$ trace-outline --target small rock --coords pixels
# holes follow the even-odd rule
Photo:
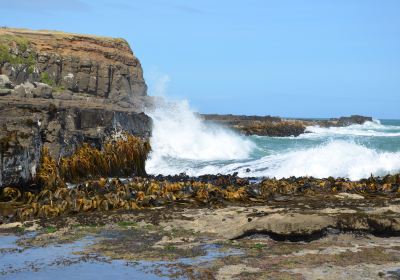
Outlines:
[[[35,84],[36,87],[33,90],[34,97],[44,98],[49,99],[49,98],[53,98],[52,93],[53,90],[52,87],[46,84],[37,82]]]
[[[337,198],[342,199],[354,199],[358,200],[360,199],[364,199],[364,197],[362,195],[346,193],[340,193],[334,196]]]
[[[33,90],[35,87],[33,84],[27,81],[27,82],[24,83],[16,86],[14,90],[15,95],[21,97],[32,97],[31,94]]]
[[[4,96],[9,95],[13,92],[12,91],[11,89],[4,88],[0,88],[0,96]]]
[[[10,81],[8,76],[6,75],[0,75],[0,88],[13,89],[14,87],[12,83]]]

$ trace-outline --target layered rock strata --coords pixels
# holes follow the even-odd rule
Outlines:
[[[119,139],[123,133],[143,137],[149,137],[151,129],[151,119],[142,112],[146,99],[147,89],[143,76],[143,72],[139,61],[133,53],[128,43],[122,39],[90,36],[49,31],[38,31],[2,28],[0,33],[0,186],[25,185],[33,182],[38,168],[42,149],[46,147],[53,158],[58,161],[62,157],[69,156],[85,142],[101,150],[105,142]]]

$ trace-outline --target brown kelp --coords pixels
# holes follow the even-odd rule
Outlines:
[[[37,172],[36,179],[39,185],[46,189],[55,189],[64,185],[64,181],[60,178],[56,161],[50,156],[48,148],[44,147],[41,152],[40,165]]]
[[[60,168],[60,174],[63,179],[69,182],[80,182],[85,179],[90,178],[97,178],[103,176],[130,176],[134,174],[140,176],[146,175],[145,170],[145,162],[150,149],[150,143],[132,135],[127,135],[122,139],[108,142],[104,146],[102,150],[97,149],[86,143],[76,151],[72,156],[61,158],[59,166]]]
[[[145,176],[145,162],[150,149],[149,142],[130,135],[124,135],[120,139],[108,141],[101,150],[84,143],[72,156],[61,158],[58,163],[51,156],[47,148],[42,149],[40,164],[36,176],[37,187],[28,189],[7,187],[0,190],[0,209],[5,220],[24,220],[40,217],[54,217],[64,214],[92,211],[104,211],[116,209],[122,209],[127,210],[161,206],[176,203],[189,206],[204,205],[222,206],[228,203],[264,203],[275,199],[280,196],[294,196],[299,195],[312,197],[343,192],[358,193],[367,196],[382,196],[394,198],[400,197],[400,174],[381,177],[372,177],[354,182],[344,178],[331,178],[319,179],[311,177],[292,177],[284,179],[269,178],[253,183],[248,178],[239,178],[236,174],[230,175],[205,175],[197,177],[190,177],[184,174],[173,176]],[[123,181],[116,178],[106,180],[106,177],[127,176],[131,178]],[[66,182],[77,184],[67,186]]]
[[[55,189],[44,189],[38,193],[22,192],[13,188],[4,188],[0,196],[0,205],[12,205],[14,211],[9,215],[9,219],[25,220],[37,217],[53,217],[63,214],[71,214],[79,212],[96,211],[102,211],[120,209],[128,210],[162,206],[177,203],[182,206],[190,207],[204,205],[224,206],[228,203],[243,203],[247,205],[254,203],[264,203],[275,199],[280,196],[294,196],[325,197],[329,194],[331,199],[336,199],[334,195],[343,192],[362,194],[367,197],[383,196],[387,198],[400,198],[400,175],[390,175],[383,177],[373,177],[353,182],[343,178],[333,178],[319,179],[307,177],[280,179],[266,179],[258,183],[250,183],[249,180],[229,175],[210,175],[190,178],[182,175],[182,178],[172,176],[164,177],[160,176],[154,177],[134,177],[126,181],[122,181],[116,178],[112,179],[101,178],[97,180],[90,180],[79,184],[72,188],[62,187]]]

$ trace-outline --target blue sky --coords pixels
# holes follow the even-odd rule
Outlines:
[[[105,0],[57,0],[15,0],[2,2],[1,26],[49,29],[127,38],[143,66],[146,80],[152,92],[162,88],[163,80],[167,86],[167,95],[179,99],[187,99],[196,110],[206,113],[221,113],[275,115],[294,117],[330,117],[353,114],[362,114],[382,118],[400,118],[400,0],[204,0],[200,1],[176,0],[145,0],[141,1]]]

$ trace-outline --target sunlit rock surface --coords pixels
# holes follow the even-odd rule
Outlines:
[[[53,157],[57,160],[61,157],[70,155],[84,142],[101,149],[105,141],[111,140],[123,131],[129,134],[148,138],[151,128],[151,119],[142,112],[146,98],[147,90],[140,63],[133,53],[128,43],[123,39],[71,34],[60,32],[2,28],[0,34],[0,186],[19,185],[29,184],[35,176],[42,147],[46,146]]]

